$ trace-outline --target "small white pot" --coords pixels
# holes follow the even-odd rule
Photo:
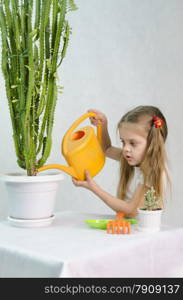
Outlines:
[[[29,227],[42,226],[49,225],[52,221],[54,216],[53,214],[55,206],[56,197],[56,193],[58,189],[60,183],[64,178],[62,174],[40,174],[36,176],[28,176],[20,174],[15,173],[11,174],[1,175],[1,180],[5,183],[8,195],[9,213],[8,219],[12,225],[24,227]]]
[[[152,232],[156,232],[160,230],[161,224],[161,218],[163,210],[162,209],[158,210],[151,211],[145,210],[139,208],[138,211],[138,218],[137,216],[138,221],[138,225],[137,227],[139,231],[148,232],[148,233]]]

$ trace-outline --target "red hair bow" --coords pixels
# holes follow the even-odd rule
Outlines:
[[[160,118],[156,116],[153,116],[153,120],[155,128],[161,128],[163,124],[163,120]]]

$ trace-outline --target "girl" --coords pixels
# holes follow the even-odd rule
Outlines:
[[[161,207],[163,207],[163,201],[166,179],[169,179],[166,164],[166,160],[165,143],[168,133],[166,120],[162,113],[157,107],[151,106],[139,106],[125,114],[118,123],[119,136],[122,143],[122,149],[117,148],[112,146],[107,127],[107,118],[103,113],[97,110],[89,110],[96,113],[95,117],[91,118],[91,123],[96,126],[100,121],[102,124],[102,136],[103,150],[107,157],[120,161],[120,177],[118,186],[117,197],[115,197],[103,190],[90,176],[89,172],[86,170],[86,181],[79,181],[73,178],[73,182],[76,186],[80,186],[88,189],[100,198],[111,208],[117,212],[121,211],[128,217],[134,217],[137,213],[137,208],[144,206],[144,195],[151,186],[153,186],[156,192],[156,196],[161,197]]]

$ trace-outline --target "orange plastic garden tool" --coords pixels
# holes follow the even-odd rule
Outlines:
[[[118,234],[130,234],[131,232],[131,226],[130,222],[127,221],[123,219],[124,217],[124,213],[122,212],[118,212],[116,215],[116,219],[111,221],[111,219],[107,224],[107,233]]]
[[[97,127],[97,136],[92,126],[88,126],[84,127],[76,131],[74,131],[81,122],[87,118],[95,116],[97,114],[90,112],[83,115],[77,120],[71,126],[64,136],[62,143],[62,153],[66,160],[68,164],[68,166],[57,164],[53,164],[44,166],[37,169],[37,172],[39,172],[50,169],[58,169],[63,171],[75,178],[79,180],[85,180],[85,170],[89,171],[91,177],[94,177],[103,168],[105,161],[105,155],[102,149],[101,142],[102,144],[102,128],[100,123]]]

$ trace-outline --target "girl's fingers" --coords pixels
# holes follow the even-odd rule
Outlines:
[[[93,117],[90,117],[90,120],[93,125],[96,126],[105,124],[107,121],[107,119],[105,115],[100,111],[93,109],[89,109],[88,112],[93,112],[97,114]]]
[[[93,112],[97,114],[98,112],[99,114],[99,111],[94,109],[90,109],[86,112]]]
[[[75,186],[80,187],[86,187],[86,181],[81,181],[76,179],[72,177],[72,182],[73,182]]]
[[[78,180],[73,177],[72,178],[72,182],[73,182],[75,186],[87,187],[90,181],[91,181],[91,177],[89,171],[87,170],[85,170],[85,180],[83,181]]]
[[[76,185],[76,181],[75,178],[72,177],[72,181],[74,185]]]
[[[97,126],[98,125],[98,121],[97,120],[93,120],[91,121],[92,125]]]
[[[90,174],[88,170],[85,170],[85,175],[86,181],[90,181],[91,179],[91,178]]]
[[[90,117],[90,122],[91,120],[92,125],[96,126],[99,125],[100,121],[99,117],[98,119],[95,117]]]
[[[81,181],[78,180],[73,177],[72,178],[72,182],[73,182],[75,186],[80,186],[81,185]]]
[[[94,109],[90,109],[86,112],[92,112],[96,113],[96,116],[90,117],[90,120],[93,125],[96,126],[98,125],[98,120],[100,120],[100,119],[99,115],[98,117],[99,111]]]

